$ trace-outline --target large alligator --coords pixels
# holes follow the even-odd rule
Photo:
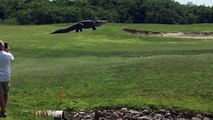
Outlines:
[[[80,32],[78,31],[82,32],[82,29],[87,29],[92,28],[92,30],[96,30],[96,27],[98,27],[102,25],[103,23],[107,23],[106,22],[105,20],[94,20],[96,21],[92,20],[83,20],[85,21],[81,21],[69,27],[64,29],[60,29],[53,32],[51,34],[66,33],[67,33],[74,30],[77,32]]]

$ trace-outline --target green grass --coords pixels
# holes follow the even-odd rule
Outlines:
[[[177,25],[143,24],[106,24],[94,31],[90,30],[85,30],[81,33],[72,32],[65,34],[60,34],[54,35],[49,33],[57,29],[64,28],[71,24],[58,24],[56,25],[24,26],[16,26],[0,25],[0,39],[7,41],[16,60],[12,65],[12,75],[8,107],[8,116],[7,120],[28,120],[34,118],[30,112],[33,108],[33,103],[36,102],[38,110],[60,109],[65,109],[69,108],[77,110],[82,109],[90,110],[90,109],[110,107],[131,107],[136,108],[147,107],[175,109],[187,110],[209,114],[213,114],[213,43],[213,39],[183,39],[158,37],[135,35],[127,34],[122,31],[123,28],[130,28],[142,30],[147,30],[163,32],[213,32],[213,24]],[[59,105],[59,97],[60,85],[62,85],[64,94],[63,103]],[[40,120],[45,118],[36,118]]]

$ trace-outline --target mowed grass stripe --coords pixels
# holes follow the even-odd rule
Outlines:
[[[72,98],[85,97],[85,96],[90,97],[87,99],[94,99],[98,97],[102,97],[111,98],[128,95],[138,99],[142,96],[158,97],[166,99],[169,97],[179,99],[190,98],[194,98],[211,101],[213,97],[211,93],[212,86],[211,79],[212,64],[212,56],[206,55],[166,55],[143,57],[128,58],[112,57],[108,58],[102,57],[92,57],[64,58],[46,61],[45,59],[29,60],[29,66],[34,64],[38,65],[32,69],[22,67],[13,69],[21,69],[20,73],[16,72],[19,76],[14,75],[13,79],[32,79],[32,81],[25,81],[26,85],[25,86],[31,86],[42,87],[41,91],[52,88],[56,90],[59,85],[61,80],[67,95],[69,96],[68,99]],[[59,60],[62,61],[56,65],[52,66],[55,63]],[[54,90],[51,94],[55,97]],[[20,84],[14,80],[14,84]],[[46,96],[44,93],[43,99],[45,100]],[[101,95],[104,90],[105,95]],[[46,86],[50,86],[50,88],[45,88]],[[35,88],[34,94],[37,90]],[[91,94],[95,94],[92,97]],[[139,104],[138,107],[142,107]],[[23,86],[17,85],[18,86],[23,87]],[[32,77],[33,72],[33,79]]]

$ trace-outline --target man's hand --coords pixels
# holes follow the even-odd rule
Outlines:
[[[9,48],[5,48],[4,51],[6,52],[10,52],[10,49]]]

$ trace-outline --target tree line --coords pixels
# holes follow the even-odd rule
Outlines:
[[[82,20],[93,19],[98,19],[107,20],[108,22],[131,23],[152,23],[175,24],[182,24],[205,23],[213,23],[213,6],[195,5],[190,3],[183,5],[173,0],[0,0],[0,23],[3,24],[47,24],[62,23],[77,22]]]

